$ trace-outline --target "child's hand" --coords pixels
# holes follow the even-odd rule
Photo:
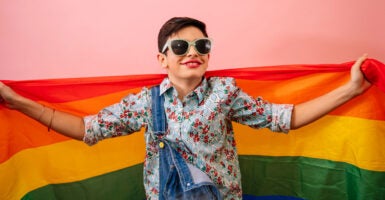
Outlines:
[[[362,71],[361,70],[361,66],[367,58],[367,54],[362,55],[364,56],[359,57],[353,65],[351,69],[351,78],[349,83],[352,88],[353,88],[355,95],[358,95],[362,93],[367,89],[369,88],[371,84],[366,80]]]
[[[9,87],[3,83],[1,81],[0,83],[0,105],[4,105],[11,109],[15,108],[15,100],[21,95],[19,95],[15,92]]]

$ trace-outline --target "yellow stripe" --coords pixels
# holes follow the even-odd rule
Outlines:
[[[385,147],[385,121],[371,120],[351,117],[333,116],[327,115],[316,122],[300,129],[292,131],[288,134],[281,134],[273,133],[266,129],[254,130],[246,126],[234,124],[234,129],[238,146],[238,153],[241,155],[257,155],[280,156],[301,156],[324,159],[349,163],[364,169],[376,171],[385,171]]]
[[[61,183],[77,181],[96,176],[117,170],[143,162],[145,155],[145,149],[143,132],[139,132],[128,136],[105,140],[92,147],[90,147],[79,141],[71,140],[46,146],[24,150],[16,154],[4,163],[0,165],[0,170],[2,178],[0,181],[0,199],[20,199],[28,192],[51,183]]]

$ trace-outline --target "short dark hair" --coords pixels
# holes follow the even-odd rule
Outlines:
[[[161,52],[163,47],[167,41],[170,36],[175,33],[184,28],[189,26],[193,26],[197,28],[203,33],[205,37],[209,37],[206,31],[206,24],[196,19],[191,18],[187,17],[174,17],[165,22],[165,23],[161,28],[158,35],[158,51]]]

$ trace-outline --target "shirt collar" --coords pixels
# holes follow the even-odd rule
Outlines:
[[[171,88],[173,88],[172,84],[168,78],[166,78],[161,82],[160,87],[160,95],[164,95],[162,94],[164,93]]]
[[[197,95],[199,103],[200,103],[203,101],[205,92],[207,91],[208,87],[208,83],[206,77],[203,77],[202,82],[193,90],[193,94],[194,93]],[[167,91],[172,88],[174,87],[169,79],[170,78],[166,78],[161,82],[160,87],[160,95],[162,95]]]

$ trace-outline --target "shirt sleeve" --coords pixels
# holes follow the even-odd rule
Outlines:
[[[120,136],[129,134],[140,130],[146,123],[149,110],[149,104],[148,89],[144,88],[140,93],[134,94],[129,95],[121,100],[120,102],[107,107],[103,109],[96,114],[84,117],[85,130],[85,134],[83,140],[86,144],[91,145],[95,144],[102,139]]]
[[[290,129],[291,117],[293,108],[293,104],[277,104],[271,103],[265,100],[261,97],[254,98],[250,96],[241,90],[237,89],[233,96],[228,98],[232,98],[232,103],[230,111],[230,115],[232,120],[249,126],[253,128],[269,128],[271,131],[288,133]]]

